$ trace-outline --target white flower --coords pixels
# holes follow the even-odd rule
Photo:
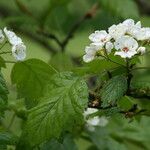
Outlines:
[[[111,39],[110,35],[104,30],[100,30],[102,31],[96,31],[89,36],[89,38],[92,42],[97,43],[102,43],[103,45]]]
[[[111,51],[114,47],[113,43],[111,42],[107,42],[105,46],[107,53],[111,53]]]
[[[21,44],[13,45],[12,50],[12,54],[16,60],[21,61],[23,61],[26,57],[26,47],[23,43],[19,43]]]
[[[10,44],[15,45],[22,43],[23,43],[21,39],[21,38],[18,37],[14,32],[7,30],[6,26],[4,29],[4,32],[6,36],[7,37]]]
[[[89,129],[87,130],[94,131],[96,126],[100,126],[103,127],[107,125],[108,123],[108,121],[106,117],[102,116],[102,117],[97,116],[90,118],[88,118],[86,117],[94,113],[98,112],[98,109],[92,108],[87,108],[87,109],[84,113],[84,117],[86,121],[87,125],[86,123],[86,127]]]
[[[102,50],[102,45],[97,43],[98,44],[93,43],[91,44],[89,45],[91,46],[86,46],[85,51],[86,53],[83,57],[84,62],[89,62],[93,60],[94,60],[94,59],[96,56],[97,50],[98,52],[101,48]]]
[[[120,23],[121,24],[115,25],[111,25],[113,26],[109,27],[108,31],[111,37],[115,39],[115,40],[119,38],[124,35],[125,35],[126,31],[127,31],[127,27],[124,25]]]
[[[134,34],[134,35],[137,40],[142,40],[140,41],[145,40],[150,40],[150,28],[141,28],[139,31]]]
[[[138,53],[144,54],[146,52],[146,48],[144,47],[139,47],[137,50]]]
[[[138,43],[137,42],[135,39],[129,36],[123,36],[121,37],[115,41],[114,45],[115,45],[116,50],[117,50],[119,51],[115,52],[115,55],[119,55],[123,58],[130,58],[136,54],[137,54]]]
[[[121,24],[125,25],[127,30],[126,33],[134,37],[135,37],[135,34],[137,34],[141,28],[141,22],[140,21],[135,24],[134,20],[132,19],[128,19],[126,20]]]
[[[2,30],[0,30],[0,43],[2,43],[3,42],[5,37],[4,36],[2,32]]]

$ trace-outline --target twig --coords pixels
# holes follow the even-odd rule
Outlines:
[[[98,8],[99,7],[97,3],[95,4],[94,4],[90,10],[78,21],[76,21],[78,22],[74,24],[66,37],[62,43],[61,48],[62,51],[64,51],[66,46],[71,38],[73,38],[74,34],[79,27],[80,27],[83,22],[94,17],[96,15]]]
[[[0,56],[2,54],[8,54],[13,52],[9,51],[6,51],[4,52],[0,52]]]
[[[41,30],[37,32],[40,33],[46,37],[51,39],[55,41],[59,46],[60,47],[62,52],[64,51],[66,47],[70,40],[71,39],[73,38],[75,32],[76,32],[83,22],[85,22],[85,21],[94,17],[96,13],[98,8],[98,4],[96,4],[98,3],[94,4],[90,10],[88,10],[88,12],[80,19],[73,25],[66,37],[63,41],[60,41],[57,36],[51,33],[47,33],[43,31],[42,32]]]
[[[147,70],[150,70],[150,67],[136,67],[138,68],[134,68],[130,71],[141,70],[145,70],[143,69]]]

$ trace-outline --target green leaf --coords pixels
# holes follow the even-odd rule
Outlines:
[[[6,83],[3,77],[1,71],[0,73],[0,114],[3,114],[3,112],[5,109],[5,107],[7,103],[8,96],[7,96],[9,92],[8,91],[8,87],[7,89]]]
[[[47,142],[41,146],[41,150],[49,150],[50,147],[51,149],[52,150],[77,150],[77,147],[74,141],[72,136],[70,135],[65,135],[64,139],[63,137],[63,142],[61,143],[59,142],[55,139],[53,139],[48,142]]]
[[[105,70],[107,70],[118,67],[118,65],[112,62],[102,59],[97,59],[89,63],[84,64],[84,65],[83,67],[79,67],[74,69],[74,72],[80,75],[93,74],[97,74],[103,72]]]
[[[46,97],[42,98],[42,102],[36,107],[32,109],[31,110],[29,114],[26,126],[26,131],[28,140],[32,142],[31,145],[38,144],[54,137],[58,138],[62,132],[62,131],[67,130],[71,130],[78,125],[83,123],[83,118],[82,114],[84,110],[85,107],[87,107],[88,97],[88,91],[87,86],[84,80],[75,76],[71,73],[67,72],[63,73],[62,73],[54,75],[51,80],[50,83],[47,88],[47,92]]]
[[[127,111],[128,110],[132,108],[130,107],[134,106],[132,105],[136,103],[132,100],[133,99],[128,96],[125,96],[119,100],[118,103],[118,107],[123,109]]]
[[[133,0],[100,0],[100,4],[102,5],[102,9],[103,8],[107,11],[112,15],[116,15],[123,18],[138,18],[139,16],[138,8],[136,4]]]
[[[12,83],[15,84],[16,84],[18,93],[21,98],[23,97],[26,98],[33,100],[38,98],[44,95],[44,89],[48,81],[54,72],[54,71],[49,65],[42,61],[37,59],[30,59],[23,62],[17,62],[14,66],[12,70],[11,77]]]
[[[0,56],[0,69],[1,67],[6,68],[5,60]]]
[[[17,136],[16,138],[15,136],[8,132],[4,132],[0,133],[0,145],[12,145],[16,144],[17,140]]]
[[[118,76],[114,77],[107,82],[103,87],[100,94],[101,95],[102,105],[104,107],[106,107],[110,105],[114,105],[116,102],[118,100],[126,93],[127,89],[127,81],[125,77],[123,76]]]

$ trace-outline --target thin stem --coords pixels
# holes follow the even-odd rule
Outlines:
[[[130,61],[127,57],[126,61],[126,65],[127,73],[127,93],[131,92],[130,91],[130,88],[131,80],[133,76],[131,73],[131,70]]]
[[[13,52],[9,51],[6,51],[4,52],[0,52],[0,56],[2,54],[8,54]]]
[[[11,127],[15,119],[16,115],[15,112],[13,115],[7,128],[9,130]]]
[[[17,63],[14,61],[5,61],[5,63]]]
[[[141,70],[145,70],[143,69],[147,70],[146,69],[150,70],[150,67],[136,67],[138,68],[134,68],[130,71]]]

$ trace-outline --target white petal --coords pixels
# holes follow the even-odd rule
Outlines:
[[[83,57],[83,61],[87,63],[92,61],[92,59],[93,61],[95,57],[92,55],[85,54]]]
[[[137,51],[139,53],[144,54],[146,52],[146,48],[144,47],[139,47]]]
[[[109,27],[108,31],[111,37],[115,39],[117,39],[124,35],[125,35],[126,31],[127,31],[127,27],[124,25],[120,23],[121,24],[115,25],[111,25],[113,26]]]
[[[26,57],[26,46],[25,45],[21,43],[22,44],[14,45],[12,48],[12,54],[16,60],[21,61],[23,61]]]
[[[111,53],[111,51],[114,47],[113,43],[111,42],[107,42],[105,46],[107,52],[110,53]]]
[[[21,38],[18,37],[14,32],[7,30],[6,26],[4,29],[4,32],[6,36],[7,37],[9,42],[11,43],[9,44],[16,45],[22,43],[23,43]]]
[[[102,31],[96,31],[89,36],[89,38],[92,42],[97,43],[105,43],[110,40],[111,37],[110,36],[105,30],[100,30]]]

